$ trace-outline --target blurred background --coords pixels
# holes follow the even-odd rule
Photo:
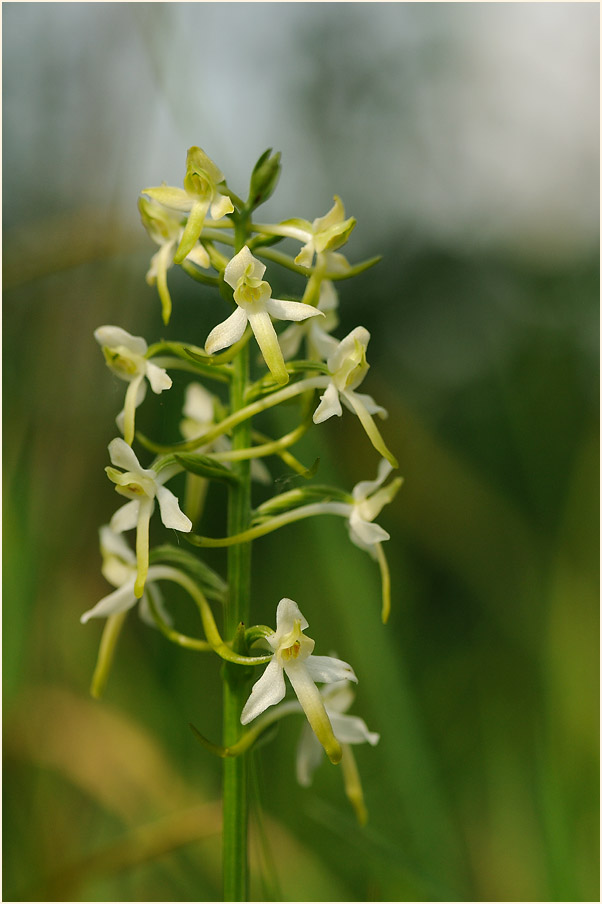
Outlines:
[[[3,3],[4,267],[4,900],[214,900],[220,897],[220,763],[194,741],[188,722],[216,741],[220,732],[218,668],[213,660],[172,646],[133,613],[127,622],[103,702],[92,701],[88,689],[103,624],[80,625],[78,617],[111,589],[101,576],[97,530],[116,509],[115,495],[103,472],[124,388],[106,369],[92,330],[113,323],[152,342],[163,336],[200,343],[224,314],[213,294],[178,272],[169,273],[175,312],[165,330],[156,293],[143,279],[154,247],[137,219],[136,196],[144,185],[181,185],[187,147],[199,143],[219,165],[233,190],[245,195],[253,163],[268,146],[282,151],[283,171],[277,192],[261,212],[261,220],[321,216],[338,193],[358,224],[345,252],[352,261],[383,253],[377,268],[340,285],[341,337],[360,322],[372,332],[365,389],[390,411],[382,432],[399,459],[405,486],[378,521],[386,528],[394,597],[390,624],[381,626],[379,572],[371,558],[350,544],[340,518],[308,520],[260,540],[254,547],[253,610],[257,621],[273,624],[276,601],[290,595],[307,616],[321,654],[333,650],[353,664],[360,680],[354,711],[382,736],[377,748],[356,748],[370,820],[361,830],[345,798],[340,774],[325,761],[308,791],[295,785],[294,758],[301,721],[292,717],[257,754],[252,827],[253,897],[260,900],[598,900],[598,587],[599,11],[598,4],[280,3],[9,3]],[[376,475],[378,457],[350,413],[311,432],[297,450],[308,466],[320,455],[319,480],[347,487]],[[150,393],[138,423],[156,438],[176,439],[178,418]],[[211,489],[203,532],[219,535],[225,496]],[[181,631],[200,632],[186,600],[169,601]],[[300,292],[300,283],[271,269],[274,294]],[[278,462],[272,466],[277,490],[287,474]],[[175,373],[173,394],[183,394],[186,379]],[[219,570],[225,564],[219,550],[207,559]],[[276,414],[265,429],[280,430]]]

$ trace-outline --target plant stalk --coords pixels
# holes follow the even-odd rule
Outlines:
[[[223,888],[225,901],[247,901],[249,896],[247,839],[248,811],[247,779],[248,757],[243,754],[237,757],[224,759],[223,769]],[[228,572],[229,594],[225,609],[225,638],[231,639],[236,637],[239,624],[249,624],[251,543],[244,543],[228,549]],[[240,715],[247,696],[247,670],[233,663],[225,663],[223,667],[224,679],[223,724],[223,747],[230,747],[238,742],[242,733]],[[249,527],[251,507],[250,460],[242,460],[231,463],[238,480],[237,484],[229,487],[228,510],[228,531],[231,535]],[[233,413],[243,408],[249,370],[249,348],[246,344],[232,363],[233,372],[230,388],[230,409]],[[232,446],[234,450],[248,448],[251,444],[251,419],[239,423],[232,431]],[[244,245],[246,223],[237,224],[237,252]],[[234,645],[235,652],[247,652]]]

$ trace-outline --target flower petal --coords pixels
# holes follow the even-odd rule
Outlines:
[[[353,744],[368,743],[375,746],[380,739],[380,735],[374,732],[370,732],[364,720],[359,717],[347,715],[335,712],[331,712],[327,709],[335,735],[341,744]]]
[[[279,334],[279,342],[284,359],[287,360],[294,357],[300,348],[301,342],[305,334],[305,328],[293,323]]]
[[[111,529],[117,533],[132,529],[137,525],[140,501],[136,499],[127,503],[116,511],[112,517],[109,525]]]
[[[130,446],[120,437],[112,440],[109,444],[108,449],[111,462],[115,466],[121,468],[125,471],[130,471],[136,473],[144,472],[144,476],[149,476],[140,465],[136,455]],[[155,472],[151,472],[153,476]]]
[[[385,459],[383,457],[379,463],[376,479],[371,481],[361,481],[354,486],[352,493],[354,500],[357,502],[367,499],[371,494],[381,486],[393,469],[391,463]]]
[[[189,532],[192,528],[192,523],[188,517],[181,511],[177,497],[169,490],[163,486],[158,486],[156,491],[157,499],[159,503],[161,515],[161,520],[166,527],[175,529],[184,532]]]
[[[325,317],[323,313],[311,305],[299,302],[270,298],[265,300],[265,307],[269,314],[277,319],[295,321],[302,321],[315,316]]]
[[[181,263],[192,250],[198,240],[201,233],[209,205],[206,201],[195,201],[192,206],[188,219],[173,260],[177,264]]]
[[[101,346],[112,348],[116,348],[121,346],[136,354],[144,356],[148,348],[146,341],[141,337],[133,336],[123,329],[116,326],[107,325],[97,328],[94,333],[94,337]]]
[[[165,369],[158,366],[149,361],[146,368],[146,375],[154,393],[158,394],[172,386],[172,381]]]
[[[297,604],[292,599],[286,598],[282,598],[278,604],[276,615],[276,622],[277,628],[274,636],[275,638],[276,647],[281,637],[289,633],[293,630],[295,622],[299,620],[301,630],[305,630],[309,624],[301,612]]]
[[[368,412],[371,415],[379,415],[382,419],[386,419],[388,416],[388,411],[376,403],[374,399],[370,395],[350,390],[346,390],[346,394],[352,394],[356,401],[360,402]],[[355,411],[354,407],[344,395],[343,398],[343,402],[349,410]]]
[[[234,207],[230,198],[226,195],[216,192],[215,197],[211,205],[211,217],[215,220],[219,220],[227,214],[234,212]]]
[[[190,211],[194,203],[194,199],[190,198],[185,190],[175,187],[164,185],[161,186],[143,189],[141,193],[147,195],[163,205],[178,211]]]
[[[102,618],[125,611],[133,607],[137,601],[136,597],[134,593],[135,575],[128,582],[100,600],[94,607],[83,614],[80,619],[81,623],[84,624],[92,618]]]
[[[248,310],[248,319],[265,361],[273,377],[281,384],[287,383],[289,378],[273,324],[269,314],[265,308],[253,311]]]
[[[210,333],[205,344],[205,351],[210,355],[232,345],[240,339],[244,333],[248,318],[247,314],[241,307],[237,307],[237,309],[224,321],[216,326]]]
[[[313,680],[318,682],[329,683],[345,680],[357,682],[357,678],[351,666],[347,663],[334,657],[324,656],[316,656],[312,654],[303,662]]]
[[[295,257],[294,262],[300,266],[310,268],[312,264],[315,248],[314,250],[313,236],[301,249],[297,256]]]
[[[236,289],[240,280],[246,276],[255,279],[261,280],[266,269],[265,265],[254,257],[246,244],[229,262],[224,271],[224,280],[234,289]],[[246,272],[252,266],[248,273]]]
[[[321,401],[313,415],[313,422],[316,424],[320,423],[335,415],[340,417],[342,414],[342,409],[337,388],[333,382],[330,382],[324,393],[321,397]]]
[[[375,544],[389,539],[390,535],[385,530],[375,523],[362,519],[355,508],[351,514],[349,519],[350,537],[355,544],[359,540],[359,545],[371,546]]]
[[[135,564],[135,555],[121,534],[114,531],[108,525],[104,525],[99,529],[100,545],[101,553],[103,557],[115,557],[124,561],[130,564]]]
[[[209,269],[211,265],[210,259],[205,247],[199,243],[192,248],[192,250],[186,255],[186,260],[190,261],[199,266],[205,269]]]
[[[195,382],[190,382],[187,387],[185,394],[185,399],[182,411],[183,415],[191,420],[196,421],[199,426],[208,426],[214,422],[214,396],[199,383]]]
[[[297,749],[296,764],[296,775],[298,783],[304,787],[308,787],[312,784],[313,773],[320,764],[322,760],[324,753],[323,749],[314,733],[308,724],[304,724]]]
[[[335,737],[320,694],[307,668],[307,663],[311,661],[311,657],[303,661],[291,661],[285,666],[285,670],[313,731],[333,763],[339,763],[343,754],[339,743]]]
[[[274,658],[267,666],[263,674],[253,686],[251,693],[242,711],[240,720],[243,725],[252,721],[269,707],[279,702],[283,699],[286,691],[283,670],[279,663]]]

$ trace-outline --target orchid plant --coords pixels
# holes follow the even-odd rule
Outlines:
[[[351,542],[377,560],[381,578],[381,617],[388,620],[391,600],[389,572],[383,547],[390,534],[375,521],[401,488],[401,477],[389,478],[397,463],[375,421],[388,413],[371,396],[359,391],[368,373],[369,331],[360,325],[340,340],[331,333],[338,328],[339,283],[373,266],[378,258],[351,265],[340,251],[356,225],[336,195],[332,209],[312,221],[296,218],[268,224],[256,222],[255,210],[274,193],[280,171],[280,155],[266,150],[253,169],[246,201],[231,191],[220,168],[198,146],[188,151],[183,188],[163,185],[144,189],[138,202],[143,225],[159,249],[152,256],[146,282],[157,287],[164,323],[168,326],[173,305],[167,282],[168,269],[178,266],[200,285],[200,292],[218,291],[225,305],[225,318],[210,330],[203,348],[186,341],[162,340],[152,345],[119,326],[105,325],[94,332],[110,370],[127,384],[123,409],[115,419],[120,434],[109,442],[107,476],[126,502],[100,530],[102,573],[113,589],[81,616],[82,623],[106,618],[92,688],[95,697],[105,688],[118,637],[129,611],[137,606],[142,619],[174,643],[224,660],[223,737],[218,745],[192,729],[203,746],[224,759],[223,871],[225,900],[248,900],[246,775],[249,751],[268,728],[294,712],[306,717],[296,767],[299,782],[306,787],[324,751],[332,764],[341,764],[347,794],[361,823],[367,818],[360,778],[350,746],[380,740],[360,717],[347,715],[358,678],[350,665],[334,656],[314,655],[315,641],[305,634],[308,622],[295,601],[281,598],[276,610],[276,629],[254,623],[251,611],[250,556],[254,540],[305,518],[328,514],[343,517]],[[290,450],[311,426],[342,415],[344,407],[355,414],[378,456],[377,478],[359,481],[351,492],[314,482],[315,470],[306,468]],[[136,410],[145,401],[147,386],[170,402],[173,374],[177,369],[190,376],[180,420],[181,437],[162,445],[136,431]],[[225,537],[206,536],[203,515],[206,488],[214,480],[226,486],[229,531]],[[166,582],[183,588],[198,610],[202,637],[183,635],[173,625]],[[265,410],[293,401],[299,413],[299,425],[281,437],[268,436],[255,430],[253,420]],[[253,506],[252,480],[273,486],[271,456],[295,473],[297,486]],[[299,276],[300,290],[296,300],[273,298],[270,280],[277,265]],[[228,547],[227,580],[199,557],[200,547]],[[157,502],[162,525],[177,533],[179,542],[150,546],[150,523]],[[164,484],[184,473],[187,489],[180,499]],[[228,387],[227,402],[207,387],[214,382]],[[249,689],[249,676],[257,665],[266,667]],[[293,244],[291,254],[273,247],[283,241]],[[220,630],[212,603],[222,610]],[[135,530],[133,549],[124,536]]]

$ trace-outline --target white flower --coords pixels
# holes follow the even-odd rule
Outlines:
[[[282,320],[300,321],[311,317],[324,315],[316,307],[302,303],[271,298],[271,286],[262,279],[266,267],[252,255],[248,247],[244,246],[229,262],[224,271],[224,279],[234,290],[234,299],[238,307],[225,321],[214,328],[208,336],[205,347],[206,353],[211,354],[232,345],[242,337],[248,321],[253,331],[267,365],[276,380],[284,385],[289,379],[271,317]]]
[[[352,330],[332,351],[327,361],[327,366],[331,376],[330,382],[321,396],[321,400],[313,415],[314,424],[321,423],[333,416],[342,416],[341,400],[346,407],[357,415],[372,444],[396,468],[398,462],[385,444],[371,415],[377,414],[383,418],[387,417],[387,411],[377,404],[371,396],[356,392],[357,387],[361,384],[369,368],[366,358],[366,351],[370,336],[368,330],[361,326]]]
[[[167,270],[173,265],[177,247],[182,237],[184,230],[181,214],[172,213],[151,197],[139,197],[138,206],[143,224],[153,241],[161,247],[151,259],[150,266],[145,279],[150,286],[156,283],[162,306],[162,316],[165,324],[169,323],[172,305],[167,283]],[[185,256],[186,259],[205,269],[210,268],[210,258],[205,248],[198,241]]]
[[[323,320],[311,320],[306,323],[293,323],[280,334],[279,339],[284,359],[289,359],[296,355],[303,339],[306,338],[306,353],[309,360],[326,360],[336,347],[338,343],[329,333],[338,326],[338,318],[336,312],[338,305],[338,295],[332,280],[323,280],[320,285],[320,291],[317,309],[325,315]]]
[[[346,714],[354,699],[354,693],[349,682],[345,680],[324,686],[320,691],[321,696],[335,736],[345,751],[345,746],[366,743],[375,746],[380,739],[380,734],[369,731],[363,719]],[[323,751],[314,734],[304,725],[297,750],[297,779],[302,786],[307,787],[311,784],[313,773],[322,759]]]
[[[371,415],[376,413],[386,417],[386,411],[375,403],[370,396],[355,393],[354,389],[361,384],[369,368],[366,358],[366,351],[370,336],[369,331],[360,325],[354,329],[332,349],[326,364],[331,374],[331,381],[325,392],[321,397],[321,402],[313,416],[314,423],[320,423],[335,415],[342,416],[341,398],[349,410],[356,411],[353,402],[359,398]]]
[[[374,481],[362,481],[355,485],[352,492],[353,500],[351,504],[341,503],[347,509],[349,534],[351,541],[357,546],[375,555],[375,545],[389,539],[389,533],[377,524],[373,523],[385,505],[392,501],[404,481],[399,476],[385,487],[381,486],[392,471],[392,465],[385,459],[380,460],[377,477]]]
[[[148,347],[146,341],[141,337],[135,337],[117,326],[103,326],[94,331],[94,337],[101,346],[107,365],[121,379],[129,382],[123,409],[117,417],[116,421],[119,428],[124,433],[125,441],[129,446],[133,442],[135,426],[135,410],[142,402],[146,394],[146,378],[157,395],[172,386],[172,381],[164,369],[154,364],[145,357]]]
[[[187,171],[184,180],[184,189],[164,185],[152,188],[144,189],[143,193],[170,209],[188,213],[188,219],[178,247],[173,259],[175,263],[180,263],[189,255],[199,238],[208,210],[216,221],[234,210],[231,200],[227,195],[220,192],[218,185],[224,181],[224,175],[201,148],[194,146],[188,150],[186,167]]]
[[[294,601],[286,598],[279,601],[276,615],[277,630],[265,638],[275,654],[261,677],[255,684],[241,714],[241,724],[248,724],[269,707],[280,702],[285,695],[285,673],[288,678],[308,719],[310,725],[332,762],[339,762],[342,754],[341,748],[333,733],[331,724],[315,682],[330,683],[344,679],[358,681],[352,669],[347,663],[332,657],[312,655],[316,643],[301,632],[309,625]]]
[[[108,447],[111,461],[116,468],[106,467],[108,477],[116,484],[115,489],[120,494],[131,500],[115,512],[110,523],[111,529],[118,533],[135,528],[137,532],[136,542],[137,576],[134,589],[136,597],[141,597],[148,572],[149,540],[149,521],[155,507],[155,498],[159,503],[162,522],[167,527],[188,533],[192,528],[192,523],[180,509],[177,497],[162,484],[176,473],[173,467],[166,467],[159,473],[153,469],[142,469],[134,452],[122,438],[113,439]],[[123,472],[115,469],[122,468]]]
[[[190,382],[186,389],[183,410],[184,417],[180,423],[180,430],[185,439],[191,440],[210,429],[215,424],[215,414],[214,409],[215,397],[197,382]],[[200,452],[225,452],[231,450],[231,441],[229,437],[221,436],[206,445],[201,445],[193,451]],[[255,459],[251,461],[251,478],[265,484],[273,482],[268,470],[262,461]]]
[[[346,242],[356,223],[355,217],[345,219],[345,213],[343,204],[339,196],[334,196],[334,204],[330,211],[322,217],[317,218],[312,222],[298,218],[288,220],[281,224],[286,230],[285,234],[305,242],[294,262],[307,268],[311,267],[315,253],[319,254],[339,248]]]
[[[122,535],[117,533],[107,525],[100,527],[100,547],[103,560],[102,575],[117,589],[100,600],[94,607],[83,614],[80,619],[82,625],[93,618],[106,618],[132,608],[138,601],[134,591],[137,575],[136,555],[125,541]],[[171,624],[171,617],[163,607],[159,587],[151,583],[154,577],[160,577],[160,568],[150,565],[147,576],[146,589],[152,589],[155,602],[163,619],[167,624]],[[139,613],[143,620],[155,627],[157,627],[151,613],[146,591],[140,601]]]

